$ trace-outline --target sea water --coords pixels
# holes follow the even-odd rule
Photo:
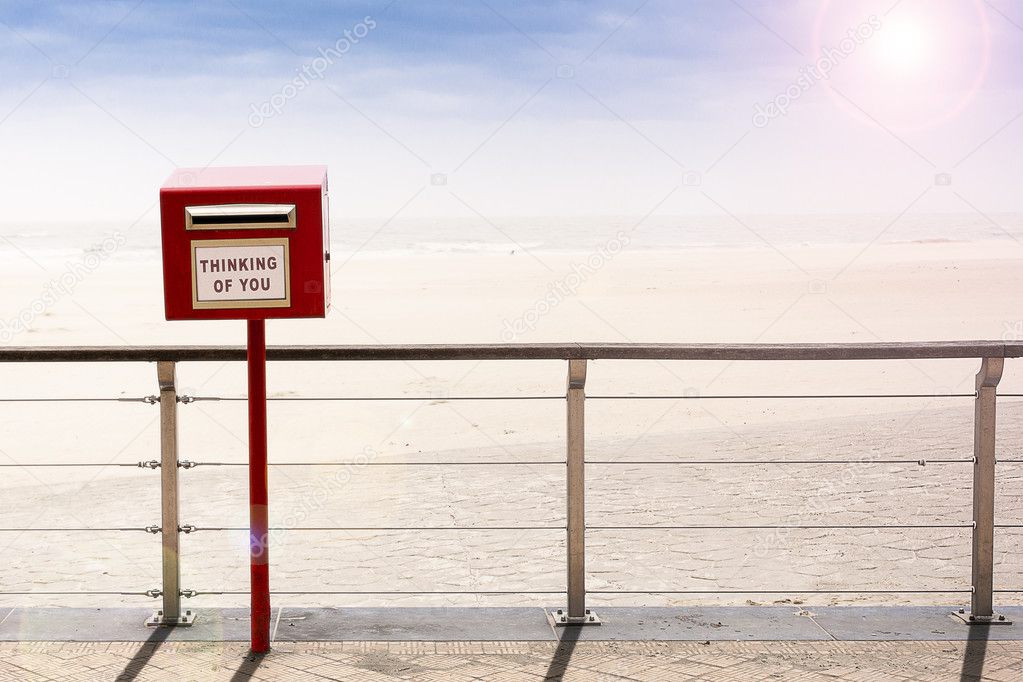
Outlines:
[[[838,244],[960,242],[1023,239],[1023,214],[919,214],[903,215],[864,214],[860,215],[738,216],[526,217],[477,219],[451,218],[377,220],[334,218],[331,227],[331,252],[338,259],[355,253],[420,254],[521,254],[528,251],[590,251],[624,233],[628,235],[630,251],[759,246],[820,246]],[[71,257],[96,249],[111,233],[125,236],[120,256],[134,254],[143,259],[158,257],[160,242],[158,223],[152,222],[55,224],[0,224],[0,254],[22,256],[36,254]]]

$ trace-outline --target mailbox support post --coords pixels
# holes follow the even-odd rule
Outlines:
[[[581,625],[600,625],[600,619],[585,607],[585,431],[584,421],[585,401],[585,386],[587,363],[586,359],[574,360],[568,360],[568,376],[566,393],[567,409],[566,441],[567,535],[567,610],[557,609],[550,614],[556,626]]]
[[[270,650],[269,541],[266,394],[266,349],[264,320],[247,320],[247,342],[249,433],[250,558],[251,638],[251,649],[258,654]]]
[[[192,611],[181,612],[179,525],[178,505],[179,501],[178,482],[178,470],[176,366],[174,362],[159,361],[157,367],[159,389],[161,456],[160,460],[161,494],[162,568],[162,610],[155,612],[146,622],[146,626],[189,626],[194,622],[195,616]]]
[[[997,387],[1003,372],[1004,358],[983,358],[981,367],[976,377],[974,440],[972,560],[972,579],[971,612],[967,614],[960,611],[957,615],[971,625],[1011,624],[1010,620],[993,612],[993,559],[995,492]]]

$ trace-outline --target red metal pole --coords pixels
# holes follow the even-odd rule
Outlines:
[[[247,332],[248,350],[247,354],[248,374],[249,442],[250,557],[251,629],[251,648],[253,652],[267,652],[270,648],[269,542],[268,531],[268,490],[266,396],[266,352],[264,320],[247,320]]]

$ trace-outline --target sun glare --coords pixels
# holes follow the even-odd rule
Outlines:
[[[915,17],[886,22],[876,36],[876,54],[882,68],[893,69],[903,73],[916,73],[924,69],[932,56],[932,36],[926,25]]]
[[[951,121],[970,104],[985,79],[991,56],[990,29],[984,0],[902,0],[894,5],[886,0],[821,0],[814,28],[814,55],[844,55],[823,82],[838,108],[868,124],[881,120],[891,129],[903,132],[930,129]]]

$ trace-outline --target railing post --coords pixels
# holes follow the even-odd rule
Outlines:
[[[162,569],[162,610],[155,612],[146,624],[150,626],[169,626],[192,625],[195,617],[191,611],[181,612],[179,549],[178,482],[177,410],[176,369],[175,362],[161,361],[156,364],[160,391],[161,487]]]
[[[558,625],[600,625],[600,619],[585,607],[586,592],[585,587],[585,429],[584,424],[585,402],[585,387],[587,360],[568,360],[566,442],[567,535],[567,610],[558,609],[552,612],[553,621]]]
[[[982,359],[982,365],[976,377],[975,418],[974,429],[973,508],[971,602],[971,613],[959,615],[970,624],[993,624],[1010,623],[1005,617],[993,613],[993,559],[995,487],[997,386],[1002,375],[1004,358],[989,357]]]

